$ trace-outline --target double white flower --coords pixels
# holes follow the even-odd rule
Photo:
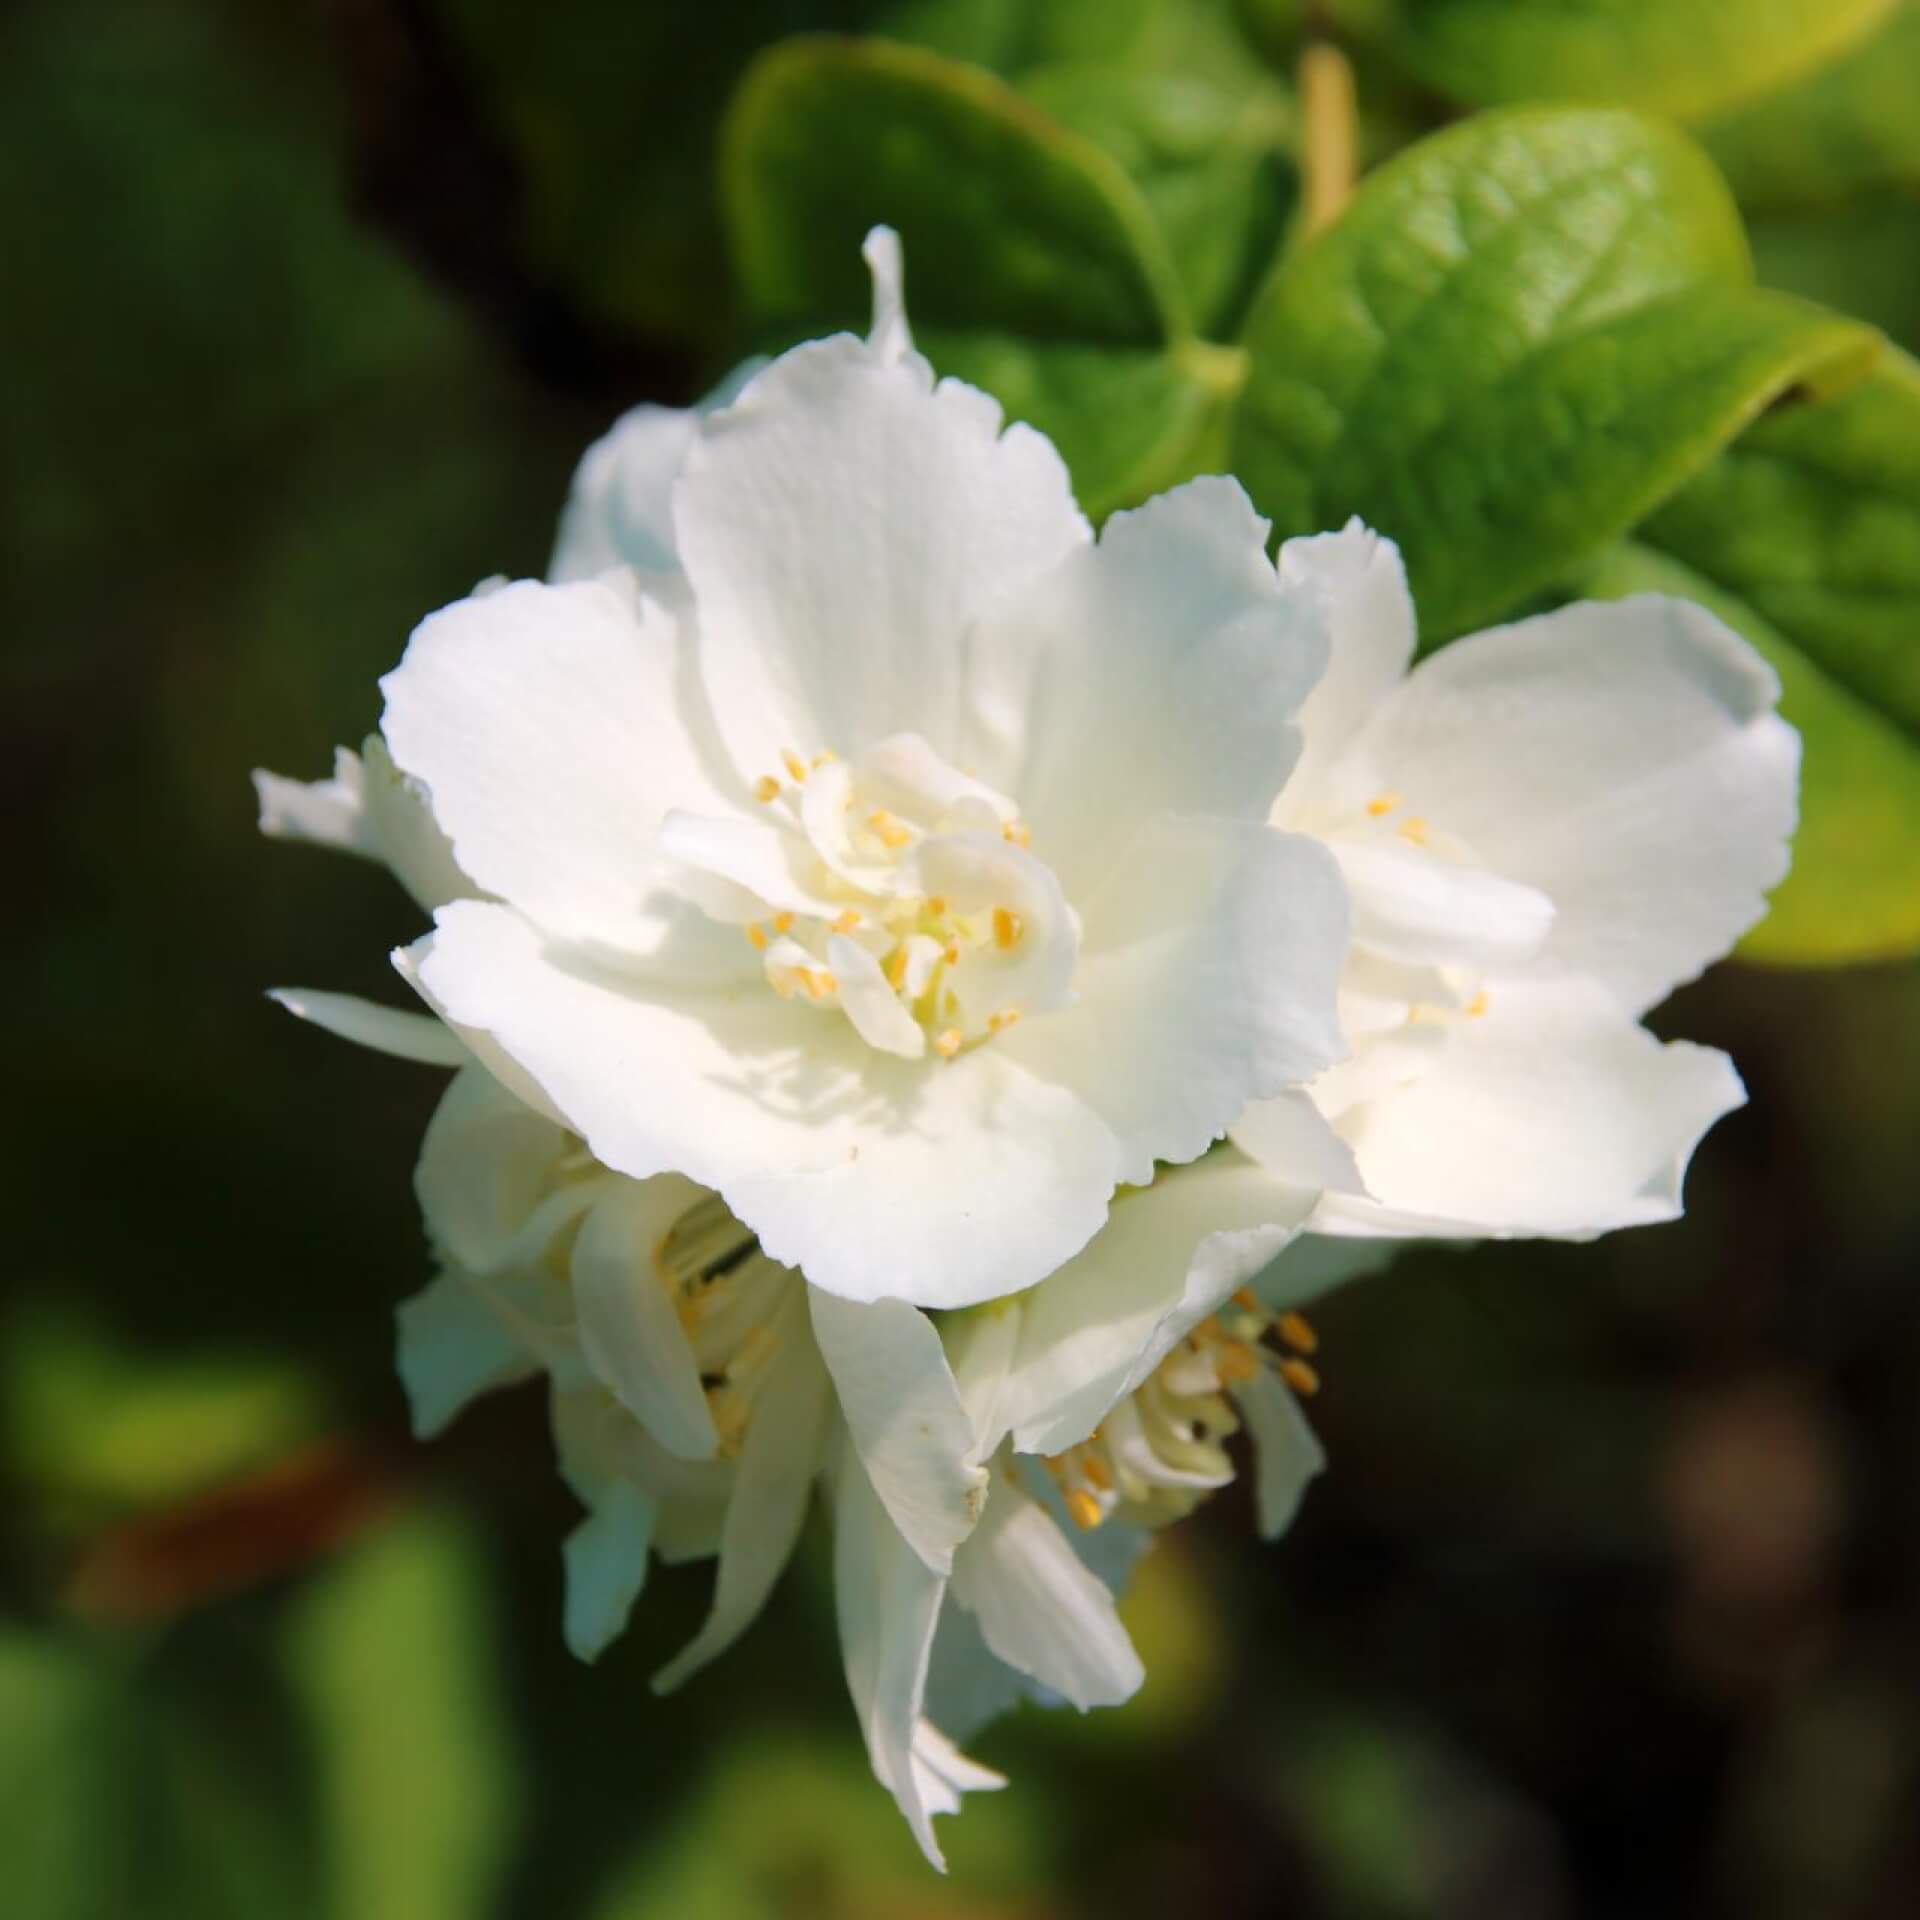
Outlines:
[[[429,1133],[418,1180],[442,1276],[402,1312],[401,1364],[423,1432],[489,1384],[544,1370],[563,1467],[590,1514],[568,1544],[568,1639],[589,1657],[623,1625],[651,1556],[718,1558],[711,1617],[661,1681],[683,1679],[752,1620],[792,1546],[813,1487],[830,1489],[847,1676],[875,1766],[936,1861],[929,1817],[997,1778],[962,1758],[927,1715],[962,1735],[1021,1688],[1091,1706],[1126,1698],[1140,1674],[1111,1596],[1144,1535],[1232,1476],[1227,1436],[1252,1431],[1262,1532],[1281,1531],[1322,1458],[1298,1403],[1316,1384],[1301,1304],[1396,1236],[1591,1233],[1672,1215],[1694,1142],[1742,1093],[1724,1056],[1646,1035],[1639,1013],[1728,948],[1784,869],[1797,759],[1767,668],[1710,616],[1671,600],[1576,608],[1462,642],[1410,670],[1414,619],[1394,549],[1359,527],[1264,553],[1267,530],[1232,481],[1198,480],[1090,534],[1051,446],[912,352],[892,235],[873,236],[874,328],[795,349],[691,413],[638,409],[582,462],[549,583],[491,586],[424,622],[386,686],[382,731],[313,787],[260,776],[263,827],[382,859],[435,920],[396,961],[439,1020],[320,993],[282,995],[294,1011],[393,1053],[460,1067]]]

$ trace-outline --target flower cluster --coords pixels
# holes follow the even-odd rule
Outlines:
[[[1306,1305],[1410,1236],[1585,1236],[1674,1216],[1692,1147],[1744,1094],[1723,1055],[1650,1036],[1639,1015],[1731,946],[1785,869],[1798,755],[1768,667],[1712,616],[1670,599],[1573,606],[1415,658],[1414,614],[1394,546],[1360,526],[1280,546],[1231,479],[1199,478],[1092,532],[1051,445],[913,351],[892,234],[873,234],[874,325],[745,369],[701,409],[629,413],[581,464],[548,582],[492,583],[425,620],[387,678],[380,730],[312,786],[259,775],[262,827],[383,861],[433,921],[394,963],[427,1012],[289,990],[291,1011],[377,1049],[456,1070],[426,1136],[416,1181],[439,1276],[400,1310],[399,1365],[423,1435],[491,1386],[543,1376],[561,1469],[586,1512],[565,1547],[567,1639],[587,1659],[623,1629],[654,1557],[716,1561],[711,1613],[656,1683],[678,1685],[751,1624],[821,1490],[830,1510],[846,1676],[874,1768],[937,1863],[930,1818],[998,1780],[953,1745],[1022,1693],[1088,1708],[1125,1700],[1142,1676],[1113,1597],[1147,1538],[1233,1478],[1245,1431],[1262,1533],[1281,1533],[1323,1457],[1301,1408],[1319,1384]]]

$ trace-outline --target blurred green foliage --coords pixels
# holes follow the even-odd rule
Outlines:
[[[1755,1098],[1700,1157],[1684,1225],[1599,1246],[1421,1253],[1325,1308],[1332,1468],[1283,1553],[1261,1554],[1234,1493],[1150,1556],[1127,1606],[1151,1679],[1126,1711],[1084,1719],[1024,1711],[978,1744],[1014,1783],[945,1825],[954,1878],[929,1878],[866,1769],[845,1703],[817,1550],[744,1645],[680,1697],[653,1700],[645,1678],[701,1616],[705,1570],[664,1572],[628,1640],[587,1671],[559,1646],[559,1540],[570,1523],[535,1395],[503,1396],[424,1453],[403,1438],[389,1317],[425,1264],[406,1176],[435,1079],[324,1044],[259,999],[282,979],[392,995],[383,956],[413,915],[380,875],[256,842],[246,768],[312,773],[375,718],[374,684],[418,616],[493,571],[537,572],[578,449],[633,399],[685,400],[745,348],[863,317],[857,238],[879,216],[905,232],[913,316],[932,355],[1057,435],[1097,513],[1230,457],[1285,533],[1362,505],[1408,546],[1434,635],[1556,592],[1697,591],[1774,657],[1809,745],[1800,865],[1755,951],[1802,964],[1920,947],[1916,376],[1901,353],[1859,370],[1855,329],[1755,292],[1733,203],[1697,149],[1650,120],[1534,108],[1425,139],[1467,104],[1565,99],[1684,112],[1734,190],[1760,281],[1920,346],[1915,6],[1341,4],[1373,177],[1335,228],[1299,237],[1298,0],[742,0],[695,10],[597,1],[361,0],[275,11],[228,0],[27,0],[1,19],[0,578],[17,1022],[5,1194],[15,1228],[0,1356],[0,1906],[26,1920],[999,1914],[1869,1920],[1920,1906],[1920,1330],[1911,1144],[1920,1134],[1920,983],[1909,964],[1846,974],[1730,972],[1684,995],[1672,1027],[1734,1051]],[[1612,157],[1536,210],[1517,189],[1599,129]],[[1662,398],[1603,433],[1584,409],[1633,392],[1654,359]]]

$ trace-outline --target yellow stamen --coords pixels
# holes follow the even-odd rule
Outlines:
[[[888,849],[897,850],[908,844],[911,838],[911,832],[903,825],[884,807],[869,813],[866,824]]]
[[[950,944],[945,950],[943,957],[946,964],[950,966],[958,965],[960,957],[960,950],[957,944]]]
[[[1371,817],[1379,818],[1391,813],[1402,804],[1402,796],[1397,792],[1389,790],[1378,794],[1367,803],[1366,810]]]
[[[1236,1290],[1232,1297],[1235,1303],[1247,1311],[1257,1313],[1260,1309],[1260,1303],[1251,1288],[1244,1286]]]
[[[790,931],[794,923],[794,916],[792,912],[784,910],[773,916],[772,923],[774,930],[782,935]]]
[[[768,937],[765,929],[758,922],[746,924],[743,930],[749,943],[758,950],[765,950],[768,944]]]
[[[1320,1382],[1318,1374],[1305,1360],[1290,1357],[1280,1361],[1278,1369],[1284,1381],[1294,1392],[1302,1397],[1311,1397],[1319,1392]]]
[[[989,1031],[996,1033],[1014,1025],[1021,1017],[1018,1008],[1006,1008],[998,1011],[991,1015],[988,1022]]]
[[[830,749],[815,755],[811,764],[813,769],[818,769],[835,762],[838,756]]]
[[[1105,1459],[1099,1452],[1089,1448],[1084,1454],[1081,1461],[1082,1471],[1090,1484],[1104,1492],[1113,1488],[1113,1475]]]
[[[818,969],[805,971],[803,976],[808,994],[817,1001],[822,1000],[837,990],[837,980],[830,971]]]
[[[1222,1344],[1215,1358],[1215,1368],[1222,1382],[1230,1384],[1252,1378],[1259,1371],[1259,1363],[1253,1352],[1242,1342],[1231,1340]]]
[[[1031,835],[1030,830],[1024,822],[1014,820],[1003,824],[1002,832],[1004,840],[1023,848],[1030,846]]]
[[[752,791],[755,799],[762,804],[771,803],[779,794],[781,790],[780,782],[773,775],[764,775],[755,781]]]
[[[1021,938],[1024,928],[1022,916],[1005,907],[994,907],[992,915],[993,938],[997,947],[1004,951],[1012,948]]]
[[[885,963],[883,971],[888,984],[897,992],[904,988],[908,962],[908,954],[904,943],[895,947]]]
[[[936,894],[927,898],[925,905],[926,911],[931,918],[938,920],[946,915],[948,904],[944,896]]]
[[[1423,817],[1411,816],[1397,828],[1398,835],[1416,847],[1424,847],[1428,842],[1430,829],[1428,821]]]
[[[791,750],[784,750],[781,755],[782,762],[791,778],[797,783],[805,782],[809,771],[807,763],[796,753]]]
[[[1064,1493],[1064,1502],[1075,1525],[1082,1530],[1091,1531],[1099,1526],[1104,1517],[1097,1499],[1084,1488],[1072,1488]]]
[[[1478,1017],[1484,1015],[1489,1007],[1489,996],[1484,988],[1476,992],[1465,1010],[1469,1017]]]
[[[855,910],[850,908],[843,911],[831,925],[831,931],[842,934],[852,933],[861,923],[861,915]]]
[[[963,1043],[963,1037],[957,1029],[949,1028],[940,1033],[932,1043],[936,1052],[943,1058],[950,1061],[958,1055]]]
[[[1310,1355],[1318,1351],[1319,1341],[1317,1335],[1304,1315],[1296,1311],[1288,1311],[1280,1316],[1276,1326],[1283,1340],[1303,1355]]]

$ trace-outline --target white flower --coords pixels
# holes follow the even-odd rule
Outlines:
[[[441,1273],[399,1312],[399,1366],[421,1435],[435,1433],[475,1394],[542,1371],[548,1376],[561,1469],[589,1513],[566,1542],[565,1637],[579,1657],[592,1660],[625,1626],[652,1559],[717,1558],[714,1598],[702,1630],[654,1677],[657,1690],[673,1689],[731,1645],[757,1615],[790,1554],[815,1486],[830,1476],[839,1513],[865,1502],[841,1528],[841,1602],[849,1679],[875,1765],[937,1866],[930,1816],[957,1807],[959,1790],[1001,1784],[957,1752],[918,1712],[919,1689],[902,1694],[889,1664],[904,1643],[924,1665],[933,1628],[917,1597],[942,1587],[985,1498],[973,1428],[933,1325],[903,1302],[853,1303],[822,1292],[768,1258],[720,1198],[673,1174],[635,1182],[596,1163],[577,1139],[470,1065],[454,1077],[429,1127],[416,1179]]]
[[[567,1120],[605,1164],[638,1179],[675,1171],[721,1194],[773,1257],[844,1297],[960,1306],[1032,1284],[1089,1241],[1115,1188],[1203,1153],[1250,1101],[1281,1094],[1342,1055],[1332,996],[1347,932],[1339,875],[1321,847],[1265,825],[1298,743],[1292,721],[1323,659],[1315,596],[1285,593],[1262,547],[1266,530],[1232,481],[1196,481],[1091,535],[1052,447],[969,387],[934,380],[905,335],[892,235],[869,244],[877,279],[875,329],[794,349],[712,414],[630,425],[578,486],[561,565],[619,524],[649,570],[557,585],[520,583],[459,603],[424,622],[386,686],[383,736],[484,898],[447,903],[404,967],[425,996],[511,1084]],[[670,424],[684,459],[615,457]],[[618,479],[621,515],[594,517]]]
[[[1784,873],[1796,806],[1798,738],[1775,714],[1778,680],[1755,652],[1702,608],[1660,596],[1578,605],[1459,641],[1411,667],[1415,618],[1396,549],[1355,523],[1342,533],[1286,543],[1279,564],[1288,585],[1325,594],[1332,624],[1331,664],[1301,715],[1307,746],[1273,814],[1277,825],[1321,838],[1338,858],[1353,901],[1354,941],[1339,1000],[1353,1056],[1314,1081],[1310,1098],[1353,1156],[1313,1223],[1328,1233],[1583,1236],[1678,1215],[1685,1164],[1706,1128],[1745,1099],[1732,1063],[1713,1049],[1655,1040],[1639,1015],[1730,948]],[[1236,1143],[1277,1169],[1298,1168],[1304,1101],[1258,1105],[1232,1131]]]

